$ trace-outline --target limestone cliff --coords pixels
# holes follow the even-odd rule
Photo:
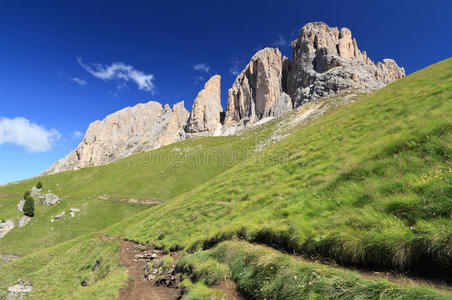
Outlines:
[[[348,90],[373,90],[378,89],[393,81],[405,76],[404,69],[397,66],[394,60],[386,59],[376,64],[368,57],[366,52],[359,50],[356,39],[352,38],[352,32],[347,28],[339,29],[335,27],[330,27],[322,22],[307,23],[302,29],[300,35],[292,44],[293,51],[287,81],[287,91],[296,107],[315,98],[330,96]]]
[[[221,129],[222,126],[221,121],[221,114],[223,111],[221,104],[221,75],[215,75],[210,78],[199,93],[194,101],[187,124],[185,127],[185,131],[189,134],[198,134],[202,133],[213,134]]]
[[[106,164],[138,152],[147,151],[175,142],[184,138],[184,134],[183,129],[187,121],[189,115],[182,102],[174,105],[172,109],[167,105],[163,106],[157,102],[151,101],[147,103],[125,108],[106,117],[104,120],[91,123],[87,131],[83,140],[76,149],[71,152],[68,156],[58,161],[44,172],[44,174],[51,174],[69,170],[77,169],[89,166],[94,166]]]

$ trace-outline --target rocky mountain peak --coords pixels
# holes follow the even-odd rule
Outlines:
[[[304,25],[299,36],[292,44],[293,51],[287,82],[287,89],[296,106],[316,98],[330,96],[348,90],[373,90],[378,89],[391,82],[405,76],[404,69],[397,66],[394,60],[386,59],[381,63],[375,64],[367,55],[365,51],[360,52],[355,38],[352,37],[351,31],[347,28],[330,27],[322,22],[314,22]]]
[[[77,148],[64,158],[58,161],[46,170],[43,174],[50,174],[92,166],[102,165],[125,157],[134,153],[151,150],[175,142],[184,138],[184,134],[183,130],[188,118],[188,111],[185,109],[183,101],[174,105],[172,109],[167,105],[163,106],[159,103],[151,100],[150,102],[138,104],[132,107],[128,107],[109,115],[103,121],[96,121],[90,124],[82,141]]]
[[[226,112],[225,124],[227,125],[241,120],[247,118],[251,124],[269,115],[272,105],[275,103],[282,91],[282,63],[281,52],[276,48],[265,48],[254,54],[249,63],[236,79],[232,87],[228,92],[228,102]]]
[[[221,115],[223,111],[221,104],[221,75],[214,75],[206,82],[203,89],[198,94],[193,104],[192,108],[185,130],[189,134],[207,133],[213,134],[221,129]]]

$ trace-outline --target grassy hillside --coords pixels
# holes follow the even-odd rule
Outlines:
[[[25,191],[29,190],[40,180],[44,187],[43,193],[49,191],[63,197],[62,203],[52,206],[46,206],[41,203],[36,206],[36,214],[30,223],[22,228],[15,228],[0,240],[0,254],[9,254],[22,255],[46,248],[81,235],[100,230],[149,207],[144,205],[124,203],[110,200],[126,199],[159,200],[166,201],[199,185],[246,158],[254,149],[258,136],[266,136],[269,131],[268,126],[250,130],[246,135],[240,136],[205,138],[193,138],[154,151],[137,154],[109,165],[89,168],[36,178],[0,187],[0,221],[13,218],[17,221],[22,214],[16,208]],[[51,218],[66,210],[66,217],[51,224]],[[68,213],[70,208],[80,208],[81,212],[76,214],[76,218],[69,218]]]
[[[56,299],[61,298],[89,299],[95,295],[114,300],[119,288],[126,284],[127,276],[117,258],[118,242],[102,237],[106,234],[158,245],[168,249],[185,249],[180,265],[194,284],[188,298],[220,293],[214,286],[221,279],[233,280],[244,293],[259,298],[308,299],[452,299],[452,293],[413,283],[392,283],[380,278],[367,278],[359,273],[321,262],[332,259],[343,267],[356,266],[374,270],[384,269],[416,272],[421,275],[435,275],[444,279],[451,278],[452,262],[452,118],[452,59],[448,59],[409,76],[357,101],[330,111],[317,120],[288,129],[289,136],[257,153],[253,149],[262,139],[267,140],[281,123],[276,120],[241,136],[191,139],[151,152],[130,157],[110,165],[68,172],[40,178],[46,188],[65,197],[63,202],[53,207],[37,206],[37,216],[23,229],[15,229],[0,241],[0,253],[30,254],[0,268],[0,299],[19,277],[33,282],[32,298]],[[34,179],[0,188],[0,218],[18,217],[15,206],[23,193],[38,181]],[[48,222],[51,215],[70,207],[85,205],[85,210],[73,219],[66,219],[58,225]],[[109,201],[122,198],[132,199],[165,200],[165,204],[150,206]],[[95,271],[91,268],[101,257],[103,266]],[[83,280],[90,280],[89,288],[80,287]],[[293,112],[286,119],[303,113],[303,107],[300,112]]]
[[[111,228],[108,232],[144,242],[152,241],[166,248],[207,249],[220,241],[234,237],[267,244],[287,251],[332,258],[341,264],[361,265],[382,268],[411,270],[430,273],[434,271],[450,273],[452,258],[452,223],[450,217],[452,205],[452,119],[452,59],[448,59],[409,76],[357,102],[342,107],[313,122],[297,127],[290,137],[268,148],[257,157],[239,164],[203,185],[175,198],[171,202],[148,210]],[[271,159],[276,154],[287,154],[287,163]]]

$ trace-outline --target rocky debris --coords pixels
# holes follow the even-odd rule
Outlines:
[[[276,48],[264,48],[256,53],[246,67],[236,79],[232,87],[228,92],[228,100],[224,125],[228,125],[239,122],[247,118],[247,123],[252,124],[265,117],[269,116],[271,108],[282,92],[282,60],[280,51]]]
[[[24,215],[20,217],[18,223],[18,228],[21,228],[27,225],[32,218],[28,216],[26,216]]]
[[[206,82],[203,89],[198,94],[193,104],[189,118],[185,127],[185,131],[189,134],[205,133],[214,134],[220,131],[222,126],[221,121],[221,114],[223,113],[223,109],[221,105],[221,75],[214,75]]]
[[[69,170],[74,170],[89,166],[96,166],[106,164],[128,156],[134,153],[152,150],[175,142],[184,139],[185,136],[184,127],[189,116],[183,102],[176,103],[171,110],[168,104],[163,107],[159,102],[150,101],[150,102],[123,109],[108,116],[103,121],[96,121],[90,124],[82,141],[77,148],[64,158],[58,161],[44,172],[43,174],[47,175]]]
[[[0,223],[0,239],[4,237],[8,232],[14,228],[14,224],[13,220],[9,219],[2,223]]]
[[[65,216],[65,211],[64,211],[60,213],[55,216],[55,219],[59,219]]]
[[[31,190],[31,194],[33,195],[34,194],[38,194],[40,193],[42,189],[39,189],[35,186],[33,186]]]
[[[277,117],[281,116],[290,111],[293,109],[292,101],[290,97],[290,96],[283,92],[282,92],[270,109],[269,115],[273,117]]]
[[[87,278],[85,281],[84,279],[81,283],[82,286],[85,287],[89,286],[90,282]]]
[[[8,293],[9,293],[6,299],[7,300],[11,300],[15,299],[22,298],[28,293],[32,292],[32,287],[31,283],[27,280],[19,279],[17,284],[8,288]]]
[[[62,200],[56,195],[52,193],[48,193],[45,195],[45,199],[43,203],[46,205],[54,205],[61,202]]]
[[[375,64],[367,55],[365,51],[360,51],[355,40],[352,36],[351,31],[347,28],[340,29],[331,27],[322,22],[307,23],[303,28],[299,36],[292,44],[293,51],[287,81],[287,90],[293,101],[295,107],[316,98],[331,96],[349,90],[373,90],[378,89],[395,80],[405,76],[404,69],[397,66],[394,60],[386,59],[381,63]]]
[[[7,264],[11,262],[20,258],[19,256],[12,255],[0,254],[0,266]]]
[[[23,207],[25,203],[25,202],[24,198],[22,201],[21,199],[17,205],[17,211],[22,212],[23,212]]]
[[[75,217],[75,214],[76,212],[80,212],[80,209],[76,208],[70,208],[69,213],[70,217],[73,217],[71,218]]]

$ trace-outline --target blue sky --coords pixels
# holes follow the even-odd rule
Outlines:
[[[332,26],[350,28],[361,50],[365,50],[374,61],[392,57],[410,73],[451,56],[452,52],[452,1],[204,1],[6,1],[0,1],[0,184],[37,175],[58,159],[64,156],[79,144],[85,131],[90,123],[124,107],[152,100],[172,104],[184,99],[186,108],[190,108],[197,93],[208,78],[216,73],[222,75],[222,103],[226,105],[228,88],[232,85],[236,73],[241,71],[255,52],[266,46],[279,47],[286,56],[291,56],[290,42],[295,39],[304,23],[321,20]]]

